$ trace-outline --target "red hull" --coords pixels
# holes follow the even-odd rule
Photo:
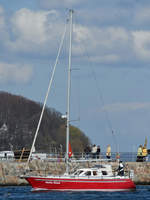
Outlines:
[[[127,178],[121,178],[123,179],[118,178],[110,179],[82,179],[76,178],[78,179],[68,178],[69,179],[63,178],[52,178],[34,177],[25,177],[26,179],[32,187],[36,190],[49,190],[70,191],[112,191],[131,190],[135,189],[136,187],[134,183],[131,179]]]

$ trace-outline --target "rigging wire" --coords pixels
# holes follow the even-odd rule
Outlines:
[[[90,59],[91,61],[90,57],[91,58],[88,53],[86,49],[88,49],[86,44],[85,41],[83,41],[84,45],[82,45],[81,53],[83,48],[83,51],[88,60],[88,66],[92,73],[92,75],[96,85],[96,88],[98,92],[99,101],[101,102],[103,107],[105,106],[104,97],[103,99],[102,91],[98,83],[96,75],[94,68],[94,67],[91,62]],[[105,116],[108,124],[108,128],[110,129],[112,135],[112,139],[113,138],[116,149],[116,152],[118,152],[118,146],[116,135],[113,129],[111,121],[107,110],[104,110]],[[75,17],[74,15],[74,19],[76,19]],[[81,49],[81,45],[79,45],[80,47]],[[76,22],[75,24],[77,24]]]
[[[54,77],[56,68],[60,54],[64,41],[65,36],[67,27],[67,22],[66,22],[63,34],[62,35],[61,41],[60,44],[58,51],[58,52],[55,62],[52,73],[51,77],[49,81],[48,89],[47,90],[46,95],[42,109],[39,121],[37,127],[33,142],[31,148],[29,156],[27,162],[27,166],[29,162],[34,148],[35,146],[36,139],[38,134],[42,119],[46,105],[47,101],[50,91],[51,87]]]
[[[105,105],[104,99],[102,93],[102,92],[97,80],[96,74],[93,67],[91,65],[92,74],[96,84],[97,92],[98,90],[99,99],[102,103],[103,108]],[[118,150],[117,140],[112,126],[112,125],[111,121],[109,117],[108,111],[106,110],[104,110],[105,115],[108,125],[109,128],[113,137],[115,146],[116,146],[116,153]],[[89,55],[88,58],[90,59]]]

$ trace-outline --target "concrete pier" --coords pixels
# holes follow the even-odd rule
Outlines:
[[[1,161],[0,164],[0,184],[1,186],[12,185],[17,185],[17,186],[21,185],[25,185],[29,184],[25,180],[20,178],[21,175],[29,174],[36,175],[43,175],[54,174],[56,175],[64,173],[65,169],[65,163],[59,160],[56,162],[51,162],[38,160],[34,160],[29,163],[29,165],[30,171],[26,171],[26,163],[21,163],[10,161],[12,162],[6,161]],[[148,162],[141,162],[143,163],[135,162],[126,162],[125,165],[125,170],[134,170],[134,182],[137,184],[150,184],[150,163]],[[85,162],[83,163],[70,163],[70,168],[72,171],[78,167],[91,167],[95,165],[102,164],[102,162]],[[109,162],[111,163],[114,170],[117,169],[118,163],[116,162]]]

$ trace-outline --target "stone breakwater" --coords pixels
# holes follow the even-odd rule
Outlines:
[[[30,170],[26,170],[26,163],[11,162],[5,161],[1,161],[0,164],[0,184],[1,186],[14,185],[18,185],[16,186],[22,185],[26,185],[28,184],[25,179],[21,179],[20,176],[23,175],[48,175],[52,174],[59,175],[65,172],[65,163],[60,161],[56,162],[50,162],[37,160],[33,160],[33,161],[29,163],[29,166]],[[128,162],[124,165],[126,166],[125,170],[134,170],[134,182],[137,184],[150,184],[150,163],[148,162],[139,163],[137,162]],[[72,172],[78,167],[91,167],[95,165],[102,164],[102,162],[85,162],[83,163],[71,163],[70,166],[71,170],[72,168]],[[118,163],[116,162],[109,162],[111,163],[114,170],[117,169]]]

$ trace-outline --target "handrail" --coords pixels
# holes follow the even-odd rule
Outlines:
[[[112,152],[112,156],[111,159],[107,159],[105,153],[106,152],[103,152],[101,153],[99,158],[92,158],[92,155],[89,155],[89,157],[86,156],[86,154],[81,152],[82,153],[74,153],[74,156],[68,161],[71,162],[79,162],[98,161],[104,161],[113,162],[117,160],[115,155],[117,154],[114,152]],[[59,153],[39,153],[39,155],[38,152],[33,154],[31,159],[33,160],[34,159],[44,160],[52,162],[64,162],[65,160],[65,153],[62,152],[61,154]],[[135,152],[121,152],[120,155],[120,160],[122,160],[124,162],[136,162],[137,157],[137,153]],[[9,154],[5,156],[3,153],[1,156],[0,154],[0,161],[12,161],[16,160],[15,161],[19,160],[20,156],[19,155],[18,159],[12,155],[10,156]],[[25,158],[21,161],[23,161],[27,160],[28,157],[26,156],[23,157]],[[148,161],[147,159],[147,162],[150,162],[150,157]],[[44,155],[43,157],[41,156]]]

